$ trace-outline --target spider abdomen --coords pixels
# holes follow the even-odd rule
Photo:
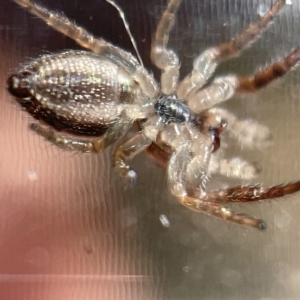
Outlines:
[[[21,105],[25,107],[27,111],[37,119],[45,121],[57,129],[70,131],[73,133],[91,135],[101,135],[113,124],[118,120],[121,109],[119,104],[133,103],[137,93],[139,92],[139,87],[131,78],[129,74],[111,61],[93,53],[82,51],[67,51],[59,54],[45,55],[31,62],[23,69],[16,74],[11,76],[8,81],[8,88],[11,93],[18,98]]]

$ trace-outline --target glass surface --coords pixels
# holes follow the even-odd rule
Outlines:
[[[143,153],[134,159],[131,165],[139,175],[136,187],[130,188],[111,171],[110,160],[114,146],[96,155],[65,152],[48,143],[27,128],[32,118],[20,109],[6,90],[6,79],[20,64],[43,53],[61,51],[65,49],[81,49],[74,42],[51,29],[11,1],[4,0],[0,9],[1,58],[0,63],[1,84],[0,139],[0,298],[7,300],[32,299],[42,300],[65,299],[142,299],[299,299],[300,282],[300,193],[285,197],[284,199],[232,206],[235,211],[242,212],[264,219],[268,224],[268,229],[263,232],[233,225],[186,209],[168,191],[165,172]],[[232,152],[260,165],[262,170],[260,176],[251,183],[261,183],[265,186],[293,181],[300,178],[299,136],[300,86],[300,68],[295,68],[287,75],[259,92],[235,97],[221,106],[231,109],[241,119],[252,118],[269,127],[273,134],[273,145],[265,151],[241,150],[233,144]],[[178,14],[178,18],[170,39],[170,47],[178,51],[183,76],[191,70],[193,58],[206,48],[228,40],[267,10],[272,1],[199,0],[184,0]],[[284,56],[300,44],[300,13],[299,1],[294,1],[285,7],[268,31],[239,57],[221,64],[216,74],[236,73],[244,76]],[[116,11],[103,0],[55,0],[43,1],[47,6],[63,13],[96,35],[134,53],[129,39]],[[124,10],[146,67],[152,70],[158,80],[159,73],[149,60],[151,38],[166,1],[154,0],[118,0]],[[221,179],[211,178],[212,188],[225,184]]]

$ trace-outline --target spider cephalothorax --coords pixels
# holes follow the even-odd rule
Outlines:
[[[290,70],[300,60],[300,48],[296,49],[283,59],[252,76],[242,78],[233,75],[217,77],[211,80],[216,68],[221,61],[237,55],[254,41],[268,26],[285,5],[285,0],[277,0],[267,13],[256,22],[226,43],[208,49],[195,58],[192,72],[179,82],[180,61],[176,53],[168,47],[169,35],[174,23],[176,14],[182,0],[169,0],[167,7],[158,24],[151,48],[152,63],[162,71],[160,84],[157,84],[152,74],[144,68],[123,12],[113,0],[106,0],[116,8],[124,22],[139,59],[102,39],[95,37],[60,14],[52,12],[31,0],[13,0],[57,30],[75,40],[79,44],[92,52],[70,50],[57,54],[44,55],[30,62],[8,79],[8,90],[32,116],[51,125],[52,129],[37,124],[31,125],[32,129],[53,143],[65,149],[86,152],[97,152],[110,145],[125,134],[134,121],[138,121],[142,129],[118,147],[112,158],[112,165],[120,175],[133,180],[137,175],[126,162],[145,149],[157,161],[167,167],[168,183],[171,191],[182,204],[193,210],[204,212],[222,219],[262,229],[266,226],[262,220],[235,213],[225,208],[224,204],[235,202],[248,202],[279,197],[300,190],[300,182],[263,189],[261,186],[237,187],[210,192],[206,192],[206,183],[210,175],[217,173],[226,176],[247,179],[255,178],[257,167],[239,157],[227,158],[223,156],[223,145],[220,141],[220,135],[226,126],[229,135],[238,140],[245,147],[259,147],[268,142],[270,131],[264,126],[253,120],[238,120],[231,112],[215,107],[220,103],[226,101],[238,92],[252,92],[267,85]],[[62,134],[57,131],[64,131],[71,135]]]
[[[187,104],[182,99],[178,99],[175,95],[169,95],[161,94],[156,100],[154,105],[155,113],[160,117],[162,122],[166,124],[174,123],[178,124],[182,124],[195,123],[195,116],[189,108]]]

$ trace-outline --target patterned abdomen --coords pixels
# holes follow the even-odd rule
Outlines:
[[[65,130],[76,134],[95,135],[101,135],[112,125],[118,120],[122,108],[121,104],[131,103],[134,102],[135,94],[140,91],[139,87],[131,78],[128,73],[109,60],[105,59],[100,56],[93,53],[82,51],[68,51],[59,54],[45,55],[37,59],[32,61],[17,73],[11,76],[8,80],[8,88],[11,93],[16,96],[21,105],[32,115],[37,119],[42,120],[59,130]]]

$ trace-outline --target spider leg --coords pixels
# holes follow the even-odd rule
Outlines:
[[[164,126],[161,120],[158,116],[153,116],[146,121],[143,125],[142,131],[138,132],[132,137],[120,145],[119,145],[114,154],[112,158],[112,164],[116,172],[123,177],[130,180],[133,184],[136,179],[136,172],[130,168],[126,161],[132,158],[147,148],[156,138],[158,133]]]
[[[87,153],[95,151],[93,143],[95,143],[91,140],[75,139],[61,134],[47,127],[44,127],[36,123],[32,123],[31,125],[30,123],[30,129],[34,131],[52,143],[56,145],[56,146],[65,150],[78,151],[82,152]]]
[[[202,150],[199,151],[199,143],[197,142],[198,153],[191,154],[192,149],[195,149],[192,144],[185,144],[179,147],[171,157],[168,168],[168,179],[170,188],[173,194],[176,196],[180,203],[192,210],[205,213],[212,216],[235,223],[244,225],[260,229],[266,228],[265,222],[258,219],[235,213],[217,203],[212,203],[210,200],[210,193],[205,193],[205,182],[207,178],[209,158],[210,156],[207,147],[205,150],[205,143],[202,144]]]
[[[229,42],[223,43],[216,47],[209,49],[202,53],[194,60],[192,72],[180,82],[177,91],[178,97],[185,99],[192,96],[194,94],[204,85],[214,72],[217,66],[221,61],[238,55],[242,50],[246,48],[258,38],[261,34],[272,22],[274,18],[280,11],[285,4],[285,0],[278,0],[266,14],[243,31],[232,38]]]
[[[228,177],[235,178],[239,178],[247,180],[250,180],[256,177],[260,171],[260,168],[256,164],[252,164],[246,161],[239,157],[235,157],[230,159],[226,159],[218,156],[219,151],[215,154],[211,155],[208,170],[208,174],[219,174]],[[160,167],[166,168],[170,159],[170,154],[169,154],[160,148],[154,143],[151,143],[145,150],[146,154],[157,163]]]
[[[252,119],[241,120],[237,119],[234,114],[225,109],[219,108],[214,108],[207,111],[213,118],[221,120],[226,120],[226,129],[231,137],[237,140],[240,144],[242,148],[244,147],[248,149],[262,149],[266,148],[270,146],[272,142],[272,136],[269,128],[263,125]]]
[[[291,68],[295,66],[300,59],[300,46],[282,60],[271,65],[267,67],[253,76],[243,77],[238,78],[238,85],[237,92],[254,92],[259,89],[266,86],[273,81],[285,75]]]
[[[43,20],[51,27],[69,37],[75,41],[84,48],[89,49],[98,54],[109,59],[128,72],[134,80],[138,82],[144,93],[150,97],[154,97],[157,92],[157,85],[152,75],[147,72],[145,68],[142,67],[134,56],[127,52],[119,48],[114,46],[103,39],[99,38],[96,38],[82,27],[78,26],[63,15],[49,10],[46,8],[30,0],[13,0],[18,4],[34,15]]]
[[[230,159],[220,158],[215,155],[212,155],[209,166],[208,170],[210,174],[219,174],[227,177],[244,179],[245,180],[250,180],[256,177],[260,170],[255,164],[252,164],[239,157],[235,157]]]
[[[206,50],[198,56],[196,58],[193,63],[193,68],[192,72],[188,75],[179,83],[176,91],[178,98],[183,99],[187,99],[195,94],[208,80],[214,73],[218,64],[217,59],[219,54],[217,46],[214,48],[210,48]]]
[[[167,48],[169,38],[169,34],[174,24],[175,19],[175,15],[182,1],[183,0],[170,0],[167,7],[160,20],[157,27],[151,47],[151,59],[154,65],[155,65],[162,70],[161,79],[161,91],[165,94],[170,94],[174,93],[177,87],[179,75],[179,60],[177,54],[173,51]]]
[[[149,146],[152,141],[147,138],[142,132],[138,132],[138,133],[120,145],[119,145],[114,154],[112,158],[112,165],[117,173],[124,178],[129,179],[133,184],[135,181],[137,176],[135,171],[131,169],[129,165],[125,162],[130,159],[131,159],[142,151]]]
[[[285,6],[287,0],[277,0],[275,4],[271,8],[268,12],[255,22],[251,24],[243,31],[235,36],[228,42],[223,43],[218,46],[218,50],[219,54],[217,59],[222,60],[230,58],[238,55],[242,51],[254,42],[260,37],[261,33],[265,31],[279,13],[281,9]]]
[[[286,195],[294,193],[300,190],[300,181],[284,185],[279,185],[265,189],[258,185],[257,186],[237,187],[209,192],[204,195],[201,198],[188,196],[177,196],[180,203],[192,210],[205,213],[212,216],[228,221],[248,226],[259,229],[266,229],[266,223],[262,220],[247,216],[243,214],[237,214],[229,210],[223,206],[224,204],[242,202],[253,202],[261,200],[268,200],[283,197]]]
[[[69,37],[74,40],[80,45],[85,48],[89,49],[97,53],[100,53],[108,47],[114,47],[102,39],[96,39],[88,32],[84,29],[78,26],[63,15],[49,10],[46,8],[36,3],[31,0],[13,0],[18,4],[34,15],[41,19],[51,27]]]
[[[242,214],[236,214],[223,206],[224,204],[237,203],[254,202],[262,200],[270,200],[276,198],[280,198],[293,193],[300,191],[300,181],[284,185],[280,185],[264,188],[259,185],[245,186],[240,186],[208,192],[202,190],[202,194],[195,185],[191,187],[187,179],[187,168],[188,162],[181,161],[181,163],[177,162],[177,167],[173,162],[173,168],[176,172],[173,177],[177,176],[180,181],[172,180],[169,184],[174,195],[176,196],[180,203],[192,210],[199,212],[203,212],[207,214],[221,219],[248,226],[260,229],[265,229],[266,225],[264,221],[251,217],[246,216]],[[171,155],[168,154],[153,143],[146,149],[146,153],[162,167],[167,167]],[[187,152],[180,157],[191,160],[191,158],[187,158],[188,154]],[[170,166],[167,171],[170,173]],[[177,168],[180,163],[181,168]],[[210,171],[209,167],[207,172]]]
[[[133,121],[133,120],[127,117],[126,112],[122,112],[119,119],[118,120],[114,125],[108,128],[104,135],[97,139],[94,143],[94,147],[96,152],[98,152],[104,149],[115,142],[116,141],[120,138],[124,136],[132,125]]]
[[[192,192],[194,197],[195,193],[200,199],[205,192],[205,186],[208,179],[208,168],[211,152],[211,148],[209,144],[209,140],[203,135],[203,139],[199,139],[192,141],[186,141],[180,145],[172,155],[169,162],[167,171],[168,177],[168,184],[171,191],[176,197],[179,197],[187,195]]]
[[[190,108],[194,113],[198,114],[209,108],[216,105],[229,99],[234,95],[236,90],[238,86],[238,82],[237,77],[233,76],[225,76],[214,79],[212,83],[206,88],[201,90],[194,94],[189,95],[185,98]]]
[[[294,182],[282,185],[277,185],[272,187],[264,188],[260,185],[244,186],[239,186],[231,188],[212,191],[206,194],[205,199],[211,203],[222,204],[242,202],[254,202],[262,200],[269,200],[284,197],[284,196],[298,192],[300,189],[300,181]]]
[[[84,139],[74,138],[61,134],[47,126],[48,127],[41,126],[40,124],[34,123],[30,124],[30,129],[34,131],[38,134],[42,136],[47,140],[59,147],[65,150],[85,152],[98,152],[102,150],[110,145],[125,134],[132,124],[132,121],[125,117],[125,114],[121,114],[120,119],[105,132],[105,134],[98,138],[94,139]]]
[[[171,156],[156,145],[156,144],[152,142],[145,150],[146,154],[153,160],[161,167],[166,168],[168,164],[170,157]]]
[[[252,217],[242,214],[235,213],[227,208],[223,206],[219,205],[215,203],[211,203],[201,199],[186,196],[182,197],[177,197],[180,203],[192,210],[198,212],[202,212],[220,219],[234,223],[247,226],[261,230],[266,229],[267,225],[263,220]]]
[[[286,74],[289,70],[297,64],[300,59],[300,46],[282,60],[267,67],[253,76],[243,77],[227,76],[215,78],[208,87],[195,93],[191,93],[185,98],[189,105],[189,106],[194,113],[199,113],[229,99],[237,92],[254,92]]]

